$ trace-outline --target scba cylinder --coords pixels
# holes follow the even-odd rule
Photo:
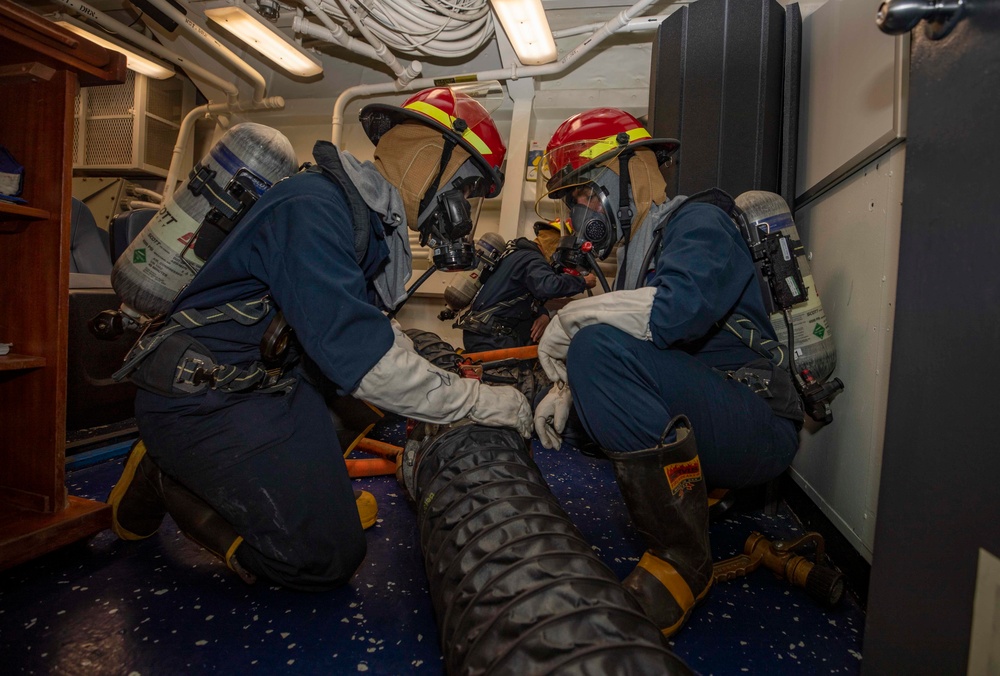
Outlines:
[[[194,253],[194,243],[200,226],[213,205],[209,200],[208,185],[197,194],[189,189],[190,176],[163,206],[118,259],[112,271],[111,282],[126,312],[153,317],[167,312],[177,294],[203,266],[205,261]],[[293,173],[297,166],[294,150],[286,137],[275,129],[255,123],[241,123],[229,129],[200,162],[201,167],[213,173],[212,181],[223,189],[240,170],[245,169],[258,196],[280,179]]]
[[[444,299],[449,309],[456,312],[466,308],[472,301],[483,284],[483,274],[487,267],[487,261],[495,263],[499,258],[506,247],[506,241],[496,232],[487,232],[476,242],[477,258],[478,264],[474,269],[456,273],[444,292]]]
[[[798,370],[808,369],[818,381],[823,382],[831,375],[836,365],[836,352],[830,326],[825,314],[804,250],[799,241],[798,231],[786,202],[777,194],[765,191],[749,191],[736,198],[737,206],[743,210],[749,223],[758,229],[761,238],[779,233],[787,236],[796,244],[795,251],[800,271],[808,293],[807,301],[791,307],[791,317],[795,363]],[[783,314],[779,312],[770,316],[778,341],[788,345],[788,333]]]

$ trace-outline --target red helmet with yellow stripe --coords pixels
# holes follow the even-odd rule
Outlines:
[[[421,91],[407,99],[401,107],[378,103],[370,104],[361,109],[360,120],[365,132],[371,141],[377,145],[381,136],[394,126],[405,121],[416,121],[437,129],[468,152],[476,165],[482,172],[488,186],[486,197],[495,197],[502,187],[504,178],[502,171],[506,150],[499,131],[486,108],[472,97],[444,86]]]
[[[667,138],[653,138],[647,129],[632,115],[622,110],[613,108],[598,108],[571,116],[557,128],[547,146],[544,167],[547,180],[546,187],[550,197],[559,198],[564,189],[588,181],[587,175],[594,169],[599,168],[626,150],[634,151],[637,147],[647,147],[655,152],[659,165],[668,162],[671,156],[680,146],[679,140]]]

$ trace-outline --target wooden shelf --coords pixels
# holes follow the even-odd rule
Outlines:
[[[6,569],[109,528],[111,524],[111,506],[103,503],[69,495],[67,507],[59,512],[48,514],[19,509],[0,503],[0,570]]]
[[[8,0],[0,0],[0,69],[4,101],[17,103],[0,107],[0,138],[11,154],[25,167],[25,193],[31,205],[0,202],[0,339],[30,354],[0,355],[0,569],[7,568],[103,530],[110,524],[110,508],[101,502],[68,496],[65,481],[66,414],[71,214],[71,194],[75,96],[80,87],[123,82],[126,73],[124,57],[76,36],[41,16]]]
[[[13,219],[36,220],[46,220],[50,218],[50,213],[45,210],[23,205],[0,201],[0,216],[5,220]]]
[[[9,354],[0,356],[0,371],[5,371],[29,369],[43,367],[47,364],[44,357],[31,356],[11,353]]]

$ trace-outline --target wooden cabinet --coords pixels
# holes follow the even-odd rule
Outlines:
[[[0,202],[0,342],[13,344],[10,355],[0,356],[0,569],[7,568],[109,527],[111,509],[104,503],[68,496],[64,481],[69,258],[74,100],[78,86],[119,83],[125,79],[125,57],[90,43],[7,0],[0,0],[0,141],[25,169],[23,195],[26,206]]]

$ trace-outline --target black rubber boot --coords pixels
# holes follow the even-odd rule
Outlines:
[[[121,538],[127,540],[138,540],[150,537],[157,531],[166,513],[161,480],[162,475],[158,468],[146,454],[146,447],[140,439],[133,447],[125,463],[122,475],[112,490],[107,502],[112,506],[112,529]]]
[[[606,453],[613,463],[618,482],[633,521],[649,546],[636,568],[623,580],[623,586],[632,593],[665,636],[671,636],[681,628],[695,605],[705,598],[711,585],[713,569],[709,545],[707,496],[693,431],[686,417],[678,416],[669,423],[664,438],[673,430],[678,438],[675,442],[632,453]]]
[[[244,569],[234,555],[243,541],[230,524],[209,505],[183,486],[163,473],[147,454],[143,441],[138,441],[126,461],[122,476],[112,491],[108,501],[112,506],[112,529],[122,539],[135,540],[148,538],[157,531],[166,513],[170,513],[183,534],[215,555],[250,585],[256,581],[255,575]]]

